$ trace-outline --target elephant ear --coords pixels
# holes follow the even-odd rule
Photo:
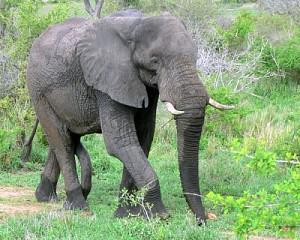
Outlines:
[[[77,51],[86,83],[93,88],[109,95],[113,100],[132,107],[141,108],[148,106],[148,98],[146,88],[139,78],[138,71],[132,61],[132,55],[130,47],[130,35],[133,31],[139,22],[138,18],[120,18],[122,17],[111,18],[107,17],[92,23],[87,28],[83,35],[82,39],[77,43]]]

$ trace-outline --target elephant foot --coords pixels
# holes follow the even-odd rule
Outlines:
[[[161,201],[161,203],[152,204],[150,203],[143,203],[136,205],[120,205],[117,209],[114,214],[114,216],[119,218],[132,217],[141,216],[148,220],[149,220],[156,217],[164,220],[170,217],[169,213],[167,211],[164,206]]]
[[[69,192],[66,192],[67,198],[63,206],[65,210],[77,210],[75,209],[82,210],[88,210],[88,205],[83,195],[82,189],[83,188],[79,187]]]
[[[58,199],[56,192],[56,183],[52,183],[47,177],[42,175],[41,177],[41,181],[37,188],[35,192],[35,196],[38,202],[42,202],[57,201]]]

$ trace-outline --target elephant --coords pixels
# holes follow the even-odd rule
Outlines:
[[[38,201],[43,202],[54,200],[54,201],[58,200],[56,192],[56,185],[59,177],[60,171],[59,166],[55,160],[51,160],[56,156],[49,150],[48,156],[48,160],[46,163],[44,170],[46,172],[52,172],[50,178],[53,181],[49,181],[47,177],[41,177],[41,182],[38,187],[35,194]],[[81,169],[81,183],[83,194],[86,200],[91,189],[91,185],[92,167],[90,157],[87,151],[80,141],[78,142],[79,145],[76,149],[75,154],[78,158],[80,163]],[[23,147],[21,157],[21,162],[23,163],[28,162],[31,152],[33,139],[35,135],[39,123],[39,119],[36,119],[32,132],[29,138],[23,143]],[[112,17],[142,17],[143,13],[135,9],[127,9],[120,11],[116,12],[110,15]],[[87,5],[87,11],[92,17],[96,11],[92,9],[91,5]]]
[[[81,136],[93,133],[102,133],[107,153],[119,159],[123,164],[123,174],[120,185],[120,203],[114,214],[118,217],[125,217],[137,213],[143,216],[154,216],[165,218],[169,216],[168,212],[162,201],[159,180],[148,159],[155,128],[156,110],[159,99],[173,115],[176,122],[178,159],[181,182],[185,199],[200,225],[206,222],[205,210],[201,198],[198,175],[198,163],[199,143],[204,122],[206,105],[210,105],[219,109],[229,109],[233,107],[218,103],[210,97],[196,71],[197,48],[183,22],[170,14],[146,17],[138,13],[133,15],[117,14],[99,19],[71,18],[62,23],[50,27],[35,40],[30,51],[27,69],[27,85],[32,103],[38,119],[45,133],[49,146],[49,153],[36,194],[37,199],[43,201],[56,195],[56,184],[61,169],[64,179],[66,198],[64,209],[84,209],[88,207],[86,199],[91,187],[90,157],[80,141]],[[123,205],[121,197],[123,188],[130,194],[141,188],[145,189],[144,202],[151,207],[144,209],[140,206]],[[81,185],[76,172],[75,155],[87,164],[83,170]],[[97,11],[92,15],[99,16]]]

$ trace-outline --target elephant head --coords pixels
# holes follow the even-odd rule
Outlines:
[[[126,17],[120,16],[108,17],[92,21],[77,46],[77,50],[86,82],[91,87],[107,94],[114,100],[122,104],[137,108],[148,108],[148,98],[146,86],[158,89],[160,99],[175,116],[177,132],[179,169],[184,195],[189,206],[199,220],[205,219],[204,209],[202,205],[199,187],[198,164],[199,142],[205,115],[205,108],[209,104],[221,109],[228,109],[232,107],[220,104],[210,98],[203,84],[198,76],[196,66],[197,48],[182,21],[168,14],[153,17],[135,16]]]

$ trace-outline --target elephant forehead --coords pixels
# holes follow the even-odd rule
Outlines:
[[[156,22],[150,21],[148,23],[142,24],[140,28],[136,32],[135,37],[138,43],[142,45],[147,49],[147,48],[157,54],[170,55],[174,55],[181,54],[193,56],[197,54],[197,49],[190,35],[186,30],[181,22],[173,17],[165,22],[163,20],[161,25],[157,23],[162,20],[158,18]]]

